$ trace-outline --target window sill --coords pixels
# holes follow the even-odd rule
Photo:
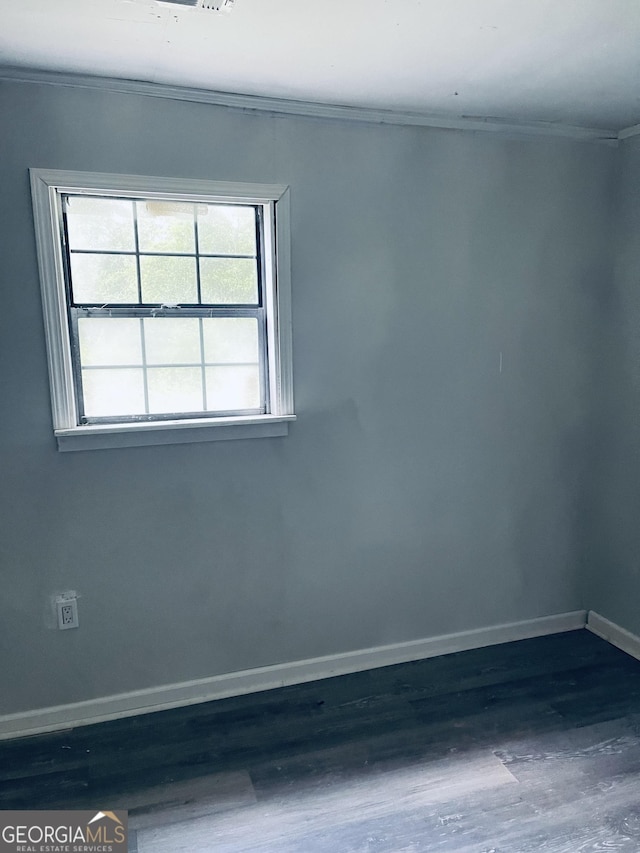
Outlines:
[[[288,435],[289,422],[296,420],[294,415],[263,415],[257,417],[206,419],[186,421],[170,421],[114,425],[91,425],[55,430],[58,448],[61,452],[158,445],[190,443],[252,438],[265,438]]]

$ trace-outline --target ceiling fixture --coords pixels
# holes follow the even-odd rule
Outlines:
[[[224,11],[233,7],[235,0],[199,0],[197,4],[199,8],[215,11]]]
[[[235,0],[156,0],[163,4],[188,8],[197,8],[217,12],[227,11],[233,7]]]

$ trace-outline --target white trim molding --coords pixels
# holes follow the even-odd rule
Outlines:
[[[0,716],[0,740],[77,727],[89,724],[267,690],[417,660],[514,641],[585,628],[587,611],[576,611],[423,639],[230,673],[192,681],[168,685],[59,706]]]
[[[231,93],[141,81],[11,67],[0,68],[0,79],[15,82],[55,85],[194,102],[243,110],[325,119],[334,119],[372,123],[500,133],[518,137],[556,137],[615,146],[618,142],[618,130],[583,127],[553,122],[511,122],[495,117],[450,115],[368,108]]]
[[[635,658],[640,660],[640,637],[612,622],[604,617],[593,611],[589,611],[586,627],[591,632]]]

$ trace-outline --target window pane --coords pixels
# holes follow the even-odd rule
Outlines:
[[[102,417],[145,414],[143,375],[142,369],[84,369],[82,373],[82,377],[85,417]]]
[[[124,255],[77,254],[71,253],[71,273],[74,302],[79,303],[138,303],[136,263],[134,256]]]
[[[174,364],[201,363],[201,356],[199,326],[200,321],[196,318],[154,318],[144,320],[144,327],[146,359],[148,364]]]
[[[84,249],[118,251],[135,251],[132,202],[112,199],[98,199],[75,196],[69,196],[67,204],[67,226],[70,249]]]
[[[203,410],[202,373],[200,368],[186,367],[172,367],[168,368],[149,368],[147,373],[148,381],[149,409],[151,413],[171,413],[198,412]]]
[[[189,204],[150,200],[136,203],[138,222],[138,235],[140,251],[187,253],[195,253],[194,216],[194,204]]]
[[[217,304],[249,304],[254,305],[258,303],[257,261],[250,259],[215,258],[200,258],[200,265],[202,302]]]
[[[260,408],[260,393],[259,372],[257,366],[233,366],[206,367],[207,407],[209,411],[227,411]]]
[[[255,209],[252,207],[220,205],[198,205],[198,220],[199,252],[206,254],[227,254],[256,255],[256,230]]]
[[[142,364],[140,329],[140,321],[136,319],[102,318],[89,318],[78,319],[78,330],[80,350],[80,358],[82,366],[105,365],[135,365]]]
[[[257,364],[259,360],[259,346],[258,323],[255,318],[209,318],[203,319],[203,330],[205,357],[205,361],[210,364],[231,363],[239,364],[248,363]]]
[[[194,258],[176,257],[147,257],[140,257],[142,299],[142,303],[197,303],[196,263]]]

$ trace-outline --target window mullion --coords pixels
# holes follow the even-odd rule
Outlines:
[[[264,293],[264,272],[262,260],[263,256],[263,249],[264,211],[262,206],[256,206],[255,211],[256,252],[256,261],[258,288],[258,303],[261,308],[265,306]]]
[[[72,367],[75,378],[75,392],[78,417],[79,422],[82,423],[85,419],[84,394],[79,342],[78,319],[80,309],[70,306],[69,311],[70,338],[71,350]]]
[[[259,358],[260,362],[259,367],[260,394],[261,406],[265,413],[270,411],[269,385],[268,366],[268,347],[266,323],[266,310],[260,309],[257,319],[258,323],[259,345],[260,351]]]
[[[143,317],[140,317],[139,322],[140,326],[141,346],[142,369],[143,375],[143,385],[144,397],[145,413],[149,414],[150,410],[149,403],[148,374],[146,352],[145,332],[144,323],[145,321]]]
[[[193,209],[194,217],[194,239],[196,262],[196,273],[197,295],[197,300],[199,304],[202,304],[201,278],[200,263],[199,238],[198,215],[197,205],[194,205]]]
[[[67,220],[67,213],[68,195],[58,195],[60,217],[59,222],[59,236],[61,241],[64,282],[66,297],[71,364],[71,368],[74,379],[74,396],[77,422],[81,424],[84,420],[84,396],[79,344],[78,321],[78,310],[74,306],[73,286],[71,274],[71,264]]]
[[[203,319],[201,316],[198,323],[199,329],[200,357],[201,359],[201,374],[203,403],[203,411],[207,411],[208,406],[207,397],[206,371],[204,337]]]
[[[138,302],[142,304],[141,273],[139,241],[138,219],[137,212],[137,201],[132,201],[134,232],[134,239],[136,263],[137,290],[138,296]]]

